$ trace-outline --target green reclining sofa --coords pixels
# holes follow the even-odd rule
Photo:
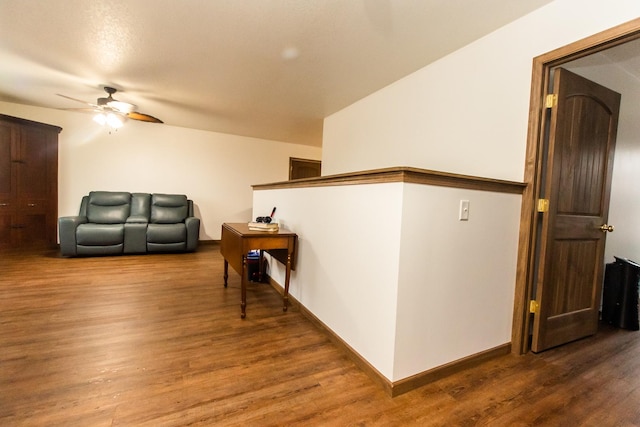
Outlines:
[[[59,217],[58,221],[61,255],[66,256],[84,256],[153,253],[160,252],[187,252],[196,250],[199,237],[200,219],[193,215],[193,202],[184,195],[117,192],[105,191],[94,191],[83,197],[78,216]]]

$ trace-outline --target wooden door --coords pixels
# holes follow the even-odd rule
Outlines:
[[[556,103],[551,109],[546,163],[543,175],[543,197],[549,201],[547,211],[542,213],[536,287],[537,307],[533,323],[532,351],[537,352],[597,333],[604,264],[603,260],[606,232],[600,228],[607,223],[611,180],[620,98],[619,94],[563,69],[556,69],[554,76],[554,91],[557,96]]]
[[[294,158],[290,158],[289,167],[289,180],[305,178],[317,177],[321,176],[321,162],[316,160]]]

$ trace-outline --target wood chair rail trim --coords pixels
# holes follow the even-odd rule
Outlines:
[[[264,190],[298,188],[305,188],[335,186],[392,183],[400,182],[447,187],[516,194],[522,194],[526,186],[526,183],[512,181],[443,172],[409,167],[391,167],[387,168],[301,179],[296,180],[252,185],[254,190]]]

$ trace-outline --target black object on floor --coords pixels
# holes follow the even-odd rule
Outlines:
[[[640,278],[640,264],[624,258],[615,257],[615,262],[606,265],[605,270],[602,311],[602,318],[603,322],[610,324],[619,328],[634,330],[640,330],[638,307],[638,289]]]

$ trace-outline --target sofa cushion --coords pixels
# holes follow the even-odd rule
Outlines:
[[[188,213],[188,204],[186,195],[160,194],[153,194],[151,198],[151,223],[160,224],[168,224],[183,223]]]
[[[78,245],[91,246],[103,246],[123,244],[124,240],[124,224],[104,224],[87,223],[78,225],[76,232],[76,240]]]
[[[171,243],[186,242],[187,236],[185,224],[149,224],[147,228],[147,243]]]
[[[124,223],[130,214],[130,209],[131,195],[127,192],[118,192],[96,191],[89,194],[87,209],[88,222],[98,224],[115,224]]]

